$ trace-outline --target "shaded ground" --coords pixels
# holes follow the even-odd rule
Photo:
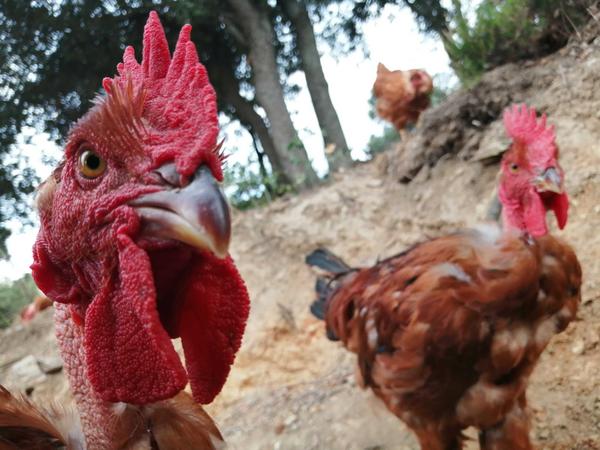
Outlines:
[[[502,67],[487,76],[471,97],[458,95],[425,117],[421,128],[405,146],[339,175],[322,188],[235,216],[233,254],[248,285],[252,300],[252,311],[244,344],[224,391],[209,408],[234,449],[417,449],[414,439],[369,393],[356,388],[352,356],[324,338],[322,325],[308,315],[315,275],[303,264],[304,255],[317,246],[326,246],[355,265],[372,263],[377,258],[395,253],[426,235],[433,236],[482,219],[493,194],[497,165],[484,165],[481,161],[505,146],[494,93],[509,92],[508,101],[525,101],[547,112],[555,125],[571,200],[570,221],[565,232],[558,233],[574,245],[584,269],[583,301],[577,322],[551,342],[533,376],[530,388],[530,401],[534,414],[534,437],[540,449],[600,449],[600,41],[595,35],[539,62]],[[16,326],[0,335],[0,382],[4,382],[9,366],[25,355],[43,356],[55,353],[49,312],[44,312],[27,330]],[[32,395],[33,399],[68,398],[68,390],[61,372],[36,385]],[[486,104],[485,91],[494,105],[486,122],[465,122],[466,111]],[[412,164],[418,141],[428,149],[415,169]],[[396,182],[408,173],[413,180],[408,185]]]

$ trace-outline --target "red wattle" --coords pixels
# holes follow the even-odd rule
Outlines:
[[[189,273],[187,283],[182,292],[185,297],[180,308],[179,331],[183,345],[188,373],[194,399],[201,404],[210,403],[223,387],[228,375],[236,353],[240,346],[249,312],[249,297],[245,286],[231,258],[219,259],[210,254],[201,254]]]
[[[559,228],[562,230],[565,226],[567,222],[568,214],[569,202],[567,193],[563,193],[558,195],[554,196],[552,203],[550,206],[554,213],[556,217]]]
[[[84,334],[87,372],[94,390],[104,401],[146,404],[173,397],[187,385],[187,375],[169,338],[161,323],[157,312],[155,287],[148,255],[125,234],[117,234],[119,253],[119,268],[107,278],[104,286],[93,299],[86,312]]]

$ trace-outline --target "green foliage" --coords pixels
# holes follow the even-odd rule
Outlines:
[[[464,85],[472,84],[484,72],[505,63],[542,56],[552,52],[565,45],[570,35],[589,18],[586,7],[592,4],[592,0],[507,0],[500,2],[496,0],[482,0],[475,12],[475,21],[471,25],[464,14],[460,0],[453,0],[454,10],[453,28],[445,42],[446,49],[452,61],[452,65]]]
[[[431,103],[431,107],[434,107],[442,103],[455,88],[455,83],[451,82],[453,78],[451,74],[443,73],[434,75],[433,80],[433,90],[430,97]]]
[[[378,136],[371,136],[367,145],[366,154],[371,158],[378,154],[390,149],[392,145],[399,141],[400,137],[398,133],[394,127],[390,126],[386,126],[384,129],[383,134]]]
[[[21,278],[15,281],[11,282],[0,283],[0,328],[5,328],[10,325],[23,307],[31,302],[38,293],[37,288],[30,274],[26,274]]]
[[[247,164],[235,163],[226,167],[224,180],[225,190],[232,205],[237,208],[243,210],[249,209],[269,203],[274,198],[291,191],[291,187],[282,183],[278,182],[277,177],[271,173],[266,173],[266,170],[257,170],[257,163],[250,161]]]

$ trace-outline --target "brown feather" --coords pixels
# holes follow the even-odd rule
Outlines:
[[[195,402],[189,394],[182,392],[174,398],[146,406],[141,409],[128,408],[121,416],[126,419],[127,424],[118,434],[119,444],[114,447],[123,450],[215,450],[224,446],[223,439],[218,429],[213,421],[200,405]]]
[[[38,407],[22,396],[15,396],[0,385],[0,450],[7,449],[26,449],[36,450],[59,449],[77,450],[83,448],[83,437],[77,415],[72,411],[55,407],[47,408]]]
[[[224,447],[223,439],[213,420],[192,398],[189,394],[182,392],[174,398],[140,408],[124,404],[115,406],[114,420],[118,422],[110,447],[116,450],[214,450]],[[37,407],[24,397],[12,395],[0,385],[0,450],[54,450],[58,449],[71,450],[83,450],[85,446],[78,419],[73,410],[61,410],[55,407],[46,409]]]
[[[423,450],[462,448],[460,430],[470,426],[501,431],[486,436],[504,435],[502,442],[514,442],[514,448],[529,449],[527,420],[517,427],[515,418],[526,416],[524,397],[528,379],[540,355],[553,335],[563,330],[575,316],[580,301],[581,269],[573,250],[563,242],[551,236],[535,239],[500,234],[499,228],[484,226],[480,228],[424,242],[399,255],[380,262],[373,267],[359,270],[337,278],[337,287],[328,295],[326,320],[327,326],[351,351],[357,353],[361,379],[391,410],[418,434]]]

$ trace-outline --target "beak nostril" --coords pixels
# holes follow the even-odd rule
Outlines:
[[[177,172],[175,164],[172,162],[165,164],[158,168],[154,172],[158,174],[165,183],[177,188],[183,187],[182,179],[181,175]]]

